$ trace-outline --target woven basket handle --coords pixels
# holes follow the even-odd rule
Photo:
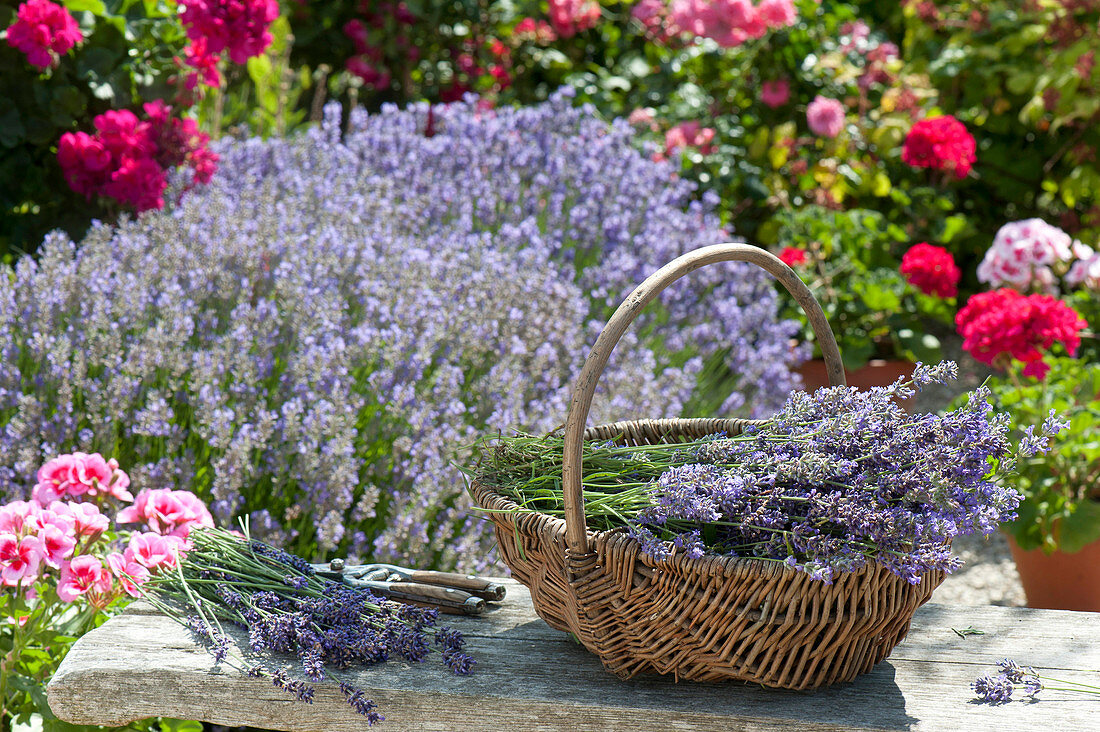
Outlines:
[[[807,315],[824,357],[830,385],[845,385],[846,381],[837,343],[821,308],[809,289],[789,267],[771,253],[752,245],[727,243],[704,247],[682,255],[657,271],[636,288],[617,309],[597,339],[574,384],[564,435],[563,482],[567,544],[574,554],[588,553],[587,531],[581,483],[582,467],[581,462],[582,440],[596,386],[612,351],[630,324],[648,303],[673,282],[701,267],[724,261],[744,261],[758,265],[776,278],[795,298]]]

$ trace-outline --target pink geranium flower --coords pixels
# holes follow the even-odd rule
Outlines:
[[[41,544],[42,559],[49,566],[56,569],[61,567],[64,561],[72,555],[77,542],[71,531],[67,532],[55,524],[51,523],[40,528],[37,536]]]
[[[764,81],[761,87],[761,91],[760,98],[763,104],[774,109],[786,104],[790,96],[790,83],[785,79]]]
[[[147,532],[140,534],[136,534],[131,537],[126,553],[128,558],[149,569],[174,566],[179,548],[177,544],[168,537],[155,533]]]
[[[143,593],[140,588],[151,576],[149,569],[136,561],[132,555],[114,552],[106,557],[108,567],[112,575],[119,580],[120,585],[126,593],[133,597],[141,597]]]
[[[144,523],[153,531],[159,534],[185,538],[193,526],[205,526],[210,527],[214,525],[212,517],[200,498],[187,491],[176,491],[169,489],[142,490],[136,498],[135,503],[119,512],[116,519],[119,523]]]
[[[823,137],[834,138],[843,130],[845,115],[844,105],[839,101],[818,95],[807,107],[807,122],[810,129],[814,134]]]
[[[107,516],[103,515],[95,504],[87,503],[63,502],[58,501],[50,504],[50,510],[54,512],[71,518],[73,522],[73,532],[78,537],[96,537],[106,531],[109,526],[109,520]]]
[[[62,455],[48,462],[40,468],[37,475],[38,481],[32,492],[32,497],[42,507],[64,496],[78,497],[84,495],[95,497],[102,494],[111,496],[121,500],[132,501],[134,496],[128,491],[129,477],[119,469],[117,461],[104,459],[99,453],[90,454],[77,452],[67,455]]]
[[[48,0],[29,0],[18,7],[16,20],[7,30],[7,43],[26,55],[29,63],[41,69],[55,65],[58,57],[65,54],[83,38],[76,21],[65,8]]]
[[[6,533],[16,535],[22,534],[29,518],[33,516],[37,508],[34,503],[23,501],[14,501],[10,503],[0,507],[0,534]]]
[[[716,133],[713,128],[704,127],[697,121],[693,120],[677,124],[667,131],[665,140],[666,146],[665,155],[671,155],[675,150],[686,147],[694,147],[704,154],[708,154],[714,151],[713,141]]]
[[[793,25],[797,19],[797,11],[792,0],[760,0],[756,10],[762,21],[770,28],[781,28]]]
[[[90,555],[82,555],[75,558],[68,564],[62,567],[60,579],[57,588],[58,597],[65,602],[72,602],[80,597],[88,594],[99,595],[109,595],[112,588],[112,580],[111,575],[103,566],[99,559]]]
[[[20,538],[10,533],[0,534],[0,578],[5,586],[14,586],[21,583],[28,584],[37,579],[39,567],[44,554],[41,541],[35,536],[25,536]]]

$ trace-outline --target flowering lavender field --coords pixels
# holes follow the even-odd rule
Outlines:
[[[0,350],[7,365],[0,376],[0,496],[18,496],[43,458],[74,449],[112,454],[146,487],[187,487],[206,497],[220,522],[247,514],[255,533],[307,554],[335,551],[444,567],[484,562],[490,545],[484,522],[470,514],[456,462],[477,436],[517,428],[543,433],[564,421],[570,381],[607,313],[641,279],[683,251],[722,240],[710,197],[690,203],[691,186],[633,149],[627,125],[605,123],[561,94],[543,106],[486,113],[467,105],[352,114],[342,137],[338,107],[326,109],[326,123],[299,138],[224,142],[217,147],[222,163],[211,185],[185,194],[174,211],[147,213],[116,228],[98,226],[79,245],[56,233],[47,238],[36,261],[26,258],[7,270],[0,296]],[[672,416],[699,406],[755,416],[773,412],[791,386],[791,324],[777,321],[775,296],[769,278],[742,265],[700,271],[686,286],[671,290],[612,360],[593,419]]]

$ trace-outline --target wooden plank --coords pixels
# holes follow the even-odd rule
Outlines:
[[[1038,704],[1015,702],[999,707],[976,705],[968,685],[980,674],[994,671],[996,662],[1007,655],[1052,676],[1100,685],[1100,614],[1032,610],[1017,608],[924,606],[915,616],[912,632],[890,659],[854,682],[814,692],[775,691],[741,684],[676,683],[655,676],[623,682],[606,673],[594,656],[534,616],[526,589],[507,579],[509,602],[486,617],[447,619],[467,635],[469,652],[479,660],[473,676],[457,677],[432,660],[422,665],[394,662],[349,674],[345,679],[365,689],[386,716],[385,730],[632,730],[955,730],[1097,729],[1100,702],[1067,692],[1044,691]],[[334,683],[320,683],[313,706],[297,702],[265,680],[248,678],[230,668],[215,668],[211,654],[195,645],[186,630],[169,620],[138,607],[78,640],[48,688],[51,707],[60,718],[76,723],[117,725],[156,715],[283,730],[362,730],[365,720],[347,707]],[[986,634],[961,638],[950,629],[971,626]]]

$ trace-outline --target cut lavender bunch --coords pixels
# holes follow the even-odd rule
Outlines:
[[[1092,694],[1100,694],[1100,687],[1051,677],[1039,674],[1034,668],[1020,665],[1015,661],[1007,658],[998,663],[1000,670],[997,675],[987,674],[979,677],[970,685],[981,702],[997,705],[1010,702],[1015,691],[1020,690],[1030,701],[1035,701],[1039,692],[1045,689],[1067,691]]]
[[[946,362],[930,367],[918,364],[911,379],[865,392],[841,386],[791,394],[780,413],[736,436],[715,435],[692,443],[620,447],[599,442],[586,445],[583,460],[585,510],[593,529],[624,529],[659,559],[677,551],[693,556],[711,553],[779,561],[828,583],[838,574],[874,561],[915,585],[926,571],[954,571],[959,561],[950,554],[950,540],[959,534],[989,533],[1014,516],[1020,496],[1000,479],[1011,471],[1018,456],[1029,456],[1045,447],[1045,437],[1034,436],[1012,445],[1007,416],[992,414],[986,387],[977,388],[963,407],[942,415],[909,414],[895,403],[929,384],[949,382],[958,372],[954,363]],[[478,479],[526,508],[557,515],[564,514],[560,484],[562,438],[521,436],[482,442]],[[1063,425],[1052,418],[1043,435],[1056,433]]]
[[[304,703],[312,703],[315,691],[312,684],[354,666],[368,666],[398,657],[421,663],[436,651],[444,664],[456,674],[470,674],[475,661],[461,650],[466,642],[461,633],[448,627],[436,628],[437,611],[383,599],[362,588],[354,588],[317,575],[304,560],[279,549],[221,529],[199,529],[189,534],[193,547],[180,558],[176,568],[146,585],[147,598],[164,612],[189,627],[196,638],[212,650],[218,663],[226,661],[232,650],[221,623],[234,625],[248,632],[248,657],[268,651],[296,656],[303,679],[294,679],[285,668],[270,668],[252,658],[233,659],[250,676],[270,678],[273,684]],[[362,690],[340,681],[346,701],[372,724],[383,719]]]

